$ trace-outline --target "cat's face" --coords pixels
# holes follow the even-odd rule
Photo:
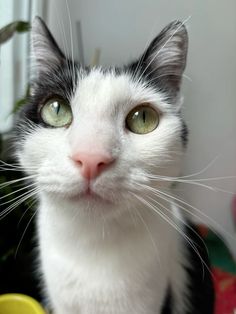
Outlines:
[[[138,195],[145,192],[144,186],[155,186],[159,188],[168,185],[168,181],[154,180],[154,176],[174,176],[178,174],[181,157],[184,149],[186,130],[179,111],[179,90],[183,71],[185,67],[187,44],[187,35],[184,26],[178,22],[170,24],[150,45],[140,60],[122,68],[100,69],[84,69],[64,57],[43,23],[38,18],[33,24],[32,39],[36,76],[32,84],[32,96],[20,115],[17,128],[19,143],[17,153],[20,162],[27,172],[34,175],[39,189],[50,197],[62,199],[68,202],[86,202],[96,204],[117,204],[132,199],[134,193]]]

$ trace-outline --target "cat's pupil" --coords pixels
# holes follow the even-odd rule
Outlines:
[[[58,115],[58,114],[60,110],[60,104],[57,102],[53,102],[52,105],[53,108],[57,115]]]
[[[146,119],[146,113],[143,109],[142,119],[143,117],[143,122],[145,125]]]

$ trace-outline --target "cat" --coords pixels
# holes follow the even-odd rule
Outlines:
[[[31,34],[32,47],[31,94],[26,105],[20,110],[16,130],[17,144],[16,155],[25,172],[33,177],[39,202],[37,216],[40,272],[43,278],[43,290],[48,303],[56,314],[212,314],[214,307],[214,292],[206,249],[194,226],[186,219],[171,195],[171,178],[179,175],[181,162],[187,143],[187,128],[182,117],[180,88],[187,57],[188,37],[184,23],[175,21],[166,26],[151,43],[139,59],[122,67],[83,67],[63,54],[44,22],[37,16],[33,23]]]

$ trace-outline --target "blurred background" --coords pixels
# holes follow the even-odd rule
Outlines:
[[[210,226],[222,236],[233,257],[236,258],[235,230],[236,212],[235,208],[236,178],[236,67],[236,2],[232,0],[223,1],[207,0],[179,0],[175,1],[155,0],[98,0],[17,0],[0,0],[0,28],[14,21],[26,21],[30,23],[35,15],[39,15],[45,20],[63,51],[84,65],[99,64],[103,65],[124,64],[141,55],[147,45],[165,25],[175,19],[186,20],[189,34],[189,47],[188,62],[183,83],[184,106],[183,112],[190,131],[188,148],[183,163],[183,170],[181,175],[186,176],[198,173],[198,175],[189,177],[195,182],[176,185],[176,193],[190,205],[189,209],[199,218],[193,217],[200,224]],[[9,138],[14,122],[14,111],[17,106],[23,105],[29,82],[29,33],[26,26],[23,33],[16,30],[13,37],[0,45],[0,109],[1,159],[5,162],[10,162]],[[28,245],[34,234],[34,222],[30,209],[19,226],[19,220],[26,207],[34,206],[24,202],[10,214],[14,221],[9,224],[6,217],[0,221],[0,245],[5,246],[4,254],[0,247],[5,262],[15,252],[17,247],[22,241],[12,267],[16,270],[21,254],[24,258],[32,245]],[[4,171],[0,177],[0,183],[15,178],[20,178],[21,174],[15,171]],[[9,184],[7,192],[5,185],[0,195],[5,196],[11,189]],[[0,210],[4,209],[6,205],[1,204],[2,199],[0,197]],[[30,266],[33,253],[30,252],[28,262]],[[229,264],[231,273],[235,271],[233,264]],[[225,250],[220,256],[228,256]],[[31,218],[33,224],[28,224]],[[14,238],[14,242],[8,239]]]

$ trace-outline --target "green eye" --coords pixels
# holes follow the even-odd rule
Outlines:
[[[52,99],[47,102],[43,106],[40,111],[41,117],[45,123],[51,126],[56,127],[64,127],[70,125],[72,121],[72,114],[71,107],[65,101],[57,99]]]
[[[138,134],[145,134],[151,132],[156,129],[159,123],[159,113],[147,104],[143,104],[134,108],[128,115],[126,119],[126,127],[132,132]]]

